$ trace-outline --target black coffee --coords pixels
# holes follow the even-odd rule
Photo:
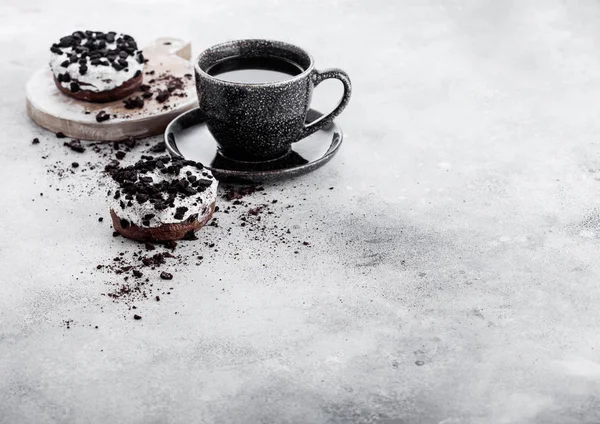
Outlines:
[[[231,57],[218,62],[208,68],[206,72],[210,75],[226,81],[245,83],[267,83],[285,80],[300,74],[304,71],[299,65],[291,61],[277,57]]]

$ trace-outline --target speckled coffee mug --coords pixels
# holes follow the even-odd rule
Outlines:
[[[317,131],[330,123],[341,113],[348,103],[351,95],[351,83],[347,74],[339,69],[315,70],[313,58],[304,50],[293,45],[277,41],[254,39],[247,39],[228,42],[211,47],[199,55],[195,68],[196,82],[200,110],[205,114],[208,128],[216,140],[223,155],[232,159],[246,161],[259,161],[275,159],[284,155],[291,150],[291,144]],[[290,75],[287,79],[264,83],[254,83],[232,82],[210,75],[208,70],[216,64],[230,58],[261,58],[264,57],[278,58],[295,63],[303,70],[297,75]],[[331,78],[339,79],[345,88],[342,98],[333,111],[310,123],[305,122],[307,112],[309,108],[314,87],[324,80]]]

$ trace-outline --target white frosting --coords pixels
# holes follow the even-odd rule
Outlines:
[[[137,61],[137,51],[131,56],[124,58],[128,64],[126,68],[118,71],[111,66],[95,65],[91,65],[89,56],[86,59],[87,72],[82,76],[79,72],[79,62],[71,63],[66,67],[60,66],[64,61],[69,59],[66,53],[71,53],[73,49],[70,47],[61,48],[64,54],[51,53],[50,63],[50,67],[55,77],[58,81],[58,75],[68,72],[72,80],[77,80],[80,84],[81,90],[86,90],[96,92],[108,91],[118,87],[133,78],[138,71],[143,72],[144,64]],[[116,39],[115,42],[106,44],[108,50],[114,50],[117,44]],[[59,82],[63,87],[70,89],[71,82]],[[87,39],[83,38],[80,44],[85,44]],[[114,37],[117,39],[123,35],[118,34]],[[103,61],[108,61],[105,57]]]
[[[199,179],[212,179],[212,184],[202,192],[188,197],[183,197],[179,193],[174,202],[174,208],[169,207],[163,210],[156,210],[150,200],[140,204],[135,198],[131,200],[132,206],[127,206],[129,200],[125,199],[125,195],[122,193],[119,199],[114,199],[115,190],[120,190],[119,184],[111,178],[109,184],[111,195],[109,196],[110,202],[110,208],[116,213],[118,217],[143,228],[153,228],[161,226],[163,224],[176,223],[180,223],[184,221],[194,214],[198,214],[199,221],[207,214],[210,206],[216,199],[217,193],[218,181],[213,177],[211,172],[207,169],[198,170],[195,166],[183,166],[178,176],[161,173],[159,169],[149,172],[139,173],[140,176],[148,177],[152,177],[154,182],[165,180],[169,182],[175,179],[181,179],[186,176],[186,171],[190,171],[195,176]],[[174,216],[178,207],[188,207],[183,219],[176,219]],[[156,215],[150,221],[150,227],[142,225],[143,217],[148,214]],[[168,196],[163,193],[162,197],[165,201]],[[121,201],[125,204],[125,208],[121,208]]]

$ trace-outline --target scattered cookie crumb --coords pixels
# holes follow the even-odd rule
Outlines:
[[[108,114],[103,110],[100,110],[96,116],[96,120],[98,123],[106,121],[110,119],[110,115]]]
[[[167,272],[164,272],[164,271],[160,273],[160,278],[164,280],[171,280],[173,279],[173,275]]]

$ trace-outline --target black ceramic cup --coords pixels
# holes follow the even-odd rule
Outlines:
[[[205,114],[208,128],[218,144],[221,154],[228,158],[243,161],[260,161],[276,159],[288,153],[293,143],[317,131],[330,123],[341,113],[348,103],[351,95],[351,83],[347,74],[339,69],[315,70],[313,58],[304,50],[293,45],[277,41],[254,39],[248,39],[228,42],[211,47],[199,55],[195,68],[196,84],[200,110]],[[290,62],[298,67],[298,75],[288,75],[283,79],[272,82],[249,83],[225,80],[209,73],[219,63],[235,58],[257,60],[268,58]],[[310,123],[305,122],[314,87],[324,80],[331,78],[340,79],[344,88],[343,96],[333,111]]]

